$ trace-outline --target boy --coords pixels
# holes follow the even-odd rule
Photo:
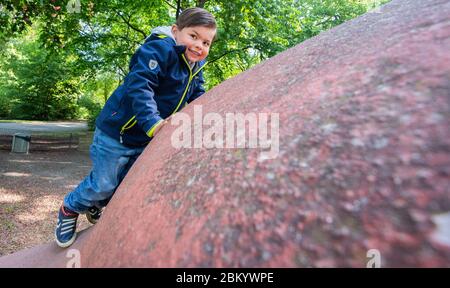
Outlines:
[[[86,214],[88,221],[95,224],[101,216],[102,210],[107,204],[130,168],[149,142],[167,121],[165,119],[204,93],[202,72],[209,49],[216,35],[216,23],[214,17],[203,8],[189,8],[182,12],[173,26],[155,28],[145,42],[136,52],[130,61],[129,72],[124,81],[109,98],[96,121],[96,128],[90,150],[93,167],[89,175],[71,192],[67,194],[59,211],[57,226],[55,232],[56,243],[61,247],[68,247],[75,241],[77,217],[81,213]]]

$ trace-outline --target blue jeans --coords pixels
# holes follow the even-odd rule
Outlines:
[[[93,142],[90,147],[90,155],[93,166],[89,175],[71,192],[64,197],[64,206],[78,213],[85,213],[88,208],[95,206],[99,208],[106,206],[120,184],[135,161],[146,147],[132,148],[123,145],[116,139],[112,138],[96,127],[93,138]]]

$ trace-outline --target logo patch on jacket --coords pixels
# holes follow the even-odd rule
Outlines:
[[[153,70],[158,66],[158,62],[155,60],[151,59],[149,62],[149,67],[152,71]]]

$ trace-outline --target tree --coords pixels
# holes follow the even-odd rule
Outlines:
[[[72,118],[76,118],[78,110],[77,101],[80,94],[79,86],[81,78],[75,76],[76,74],[73,68],[74,57],[62,54],[56,54],[42,48],[36,40],[35,30],[30,29],[27,40],[19,39],[11,39],[7,46],[6,56],[3,60],[1,78],[6,80],[2,86],[1,93],[1,99],[10,99],[13,104],[10,112],[14,118],[36,119],[49,120]]]
[[[209,57],[209,64],[205,72],[207,81],[206,88],[210,88],[268,58],[311,37],[364,13],[375,2],[388,2],[375,0],[243,0],[138,0],[134,1],[106,0],[79,0],[79,11],[69,10],[67,4],[75,0],[49,0],[45,1],[7,0],[0,7],[0,22],[5,24],[0,27],[0,38],[15,37],[28,26],[37,21],[43,24],[39,34],[39,41],[48,52],[63,59],[72,57],[77,60],[72,62],[74,73],[85,79],[98,79],[98,75],[115,75],[110,78],[118,81],[126,75],[130,57],[154,27],[174,23],[181,10],[193,6],[203,7],[215,14],[218,24],[218,39],[213,45]],[[94,85],[82,85],[91,90]],[[0,46],[5,44],[0,41]]]

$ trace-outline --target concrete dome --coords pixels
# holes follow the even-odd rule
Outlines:
[[[98,224],[81,235],[73,247],[80,251],[81,267],[365,267],[374,251],[381,253],[381,267],[404,266],[425,267],[450,265],[450,192],[450,112],[450,2],[430,0],[418,1],[395,0],[383,7],[379,13],[368,13],[300,44],[219,85],[184,109],[184,113],[193,117],[195,105],[201,105],[203,115],[213,112],[225,117],[227,113],[279,113],[279,151],[274,159],[261,159],[262,148],[251,149],[175,148],[170,138],[178,127],[167,125],[145,150],[116,193]],[[0,266],[66,266],[68,252],[51,243],[0,258]]]

